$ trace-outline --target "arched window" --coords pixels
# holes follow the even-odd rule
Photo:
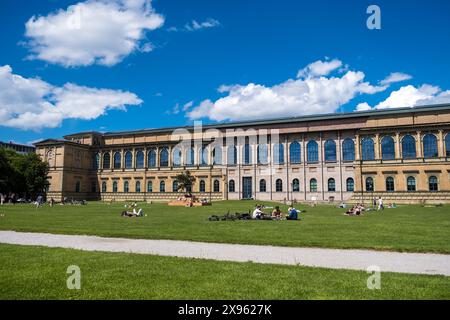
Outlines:
[[[336,190],[336,185],[335,180],[334,178],[330,178],[329,180],[328,178],[328,192],[335,192]]]
[[[214,180],[213,187],[214,192],[220,192],[220,184],[219,180]]]
[[[429,185],[429,191],[438,191],[438,181],[437,177],[433,176],[431,176],[428,181]]]
[[[186,156],[186,165],[191,166],[195,164],[194,158],[195,160],[195,153],[194,148],[190,147],[187,149]]]
[[[147,184],[147,191],[148,193],[152,193],[153,191],[153,183],[152,181],[148,181]]]
[[[428,134],[424,136],[423,141],[423,146],[424,158],[433,158],[438,157],[438,153],[437,140],[436,136],[432,134]]]
[[[300,190],[300,184],[299,179],[294,179],[292,183],[292,191],[295,192],[299,192]]]
[[[144,152],[140,151],[139,150],[136,154],[136,168],[139,169],[143,169],[144,167]]]
[[[310,192],[317,192],[318,189],[317,184],[317,180],[314,178],[313,177],[310,181]]]
[[[318,145],[316,141],[312,140],[308,142],[307,147],[307,162],[311,163],[318,162],[319,158],[318,157]]]
[[[101,154],[97,153],[95,155],[94,153],[93,160],[93,168],[94,170],[98,170],[100,167],[100,155]]]
[[[140,181],[136,181],[135,186],[135,191],[136,193],[140,193],[141,191],[141,183]]]
[[[327,140],[324,147],[325,149],[325,161],[330,162],[335,162],[337,161],[336,148],[336,144],[334,140]]]
[[[268,148],[267,144],[261,144],[260,146],[259,144],[257,148],[258,152],[257,154],[258,158],[258,164],[268,164]]]
[[[153,149],[148,152],[148,167],[152,168],[156,167],[156,159],[157,161],[156,155],[156,151]]]
[[[355,159],[355,147],[353,139],[347,138],[343,141],[342,146],[343,152],[342,150],[343,161],[354,161]]]
[[[234,180],[230,180],[228,185],[229,189],[230,194],[231,193],[234,193],[235,191],[235,182]]]
[[[395,185],[394,178],[392,177],[387,177],[386,180],[386,190],[387,192],[391,192],[395,191]]]
[[[213,150],[213,164],[216,165],[222,165],[222,147],[220,146],[216,146]]]
[[[412,192],[412,191],[416,191],[416,179],[414,177],[410,176],[407,179],[407,191]]]
[[[206,192],[206,184],[204,180],[200,180],[199,187],[199,192]]]
[[[81,191],[81,185],[80,181],[77,181],[75,185],[75,191],[76,193],[80,193]]]
[[[284,162],[284,145],[281,143],[277,143],[279,144],[275,144],[273,148],[273,160],[274,164],[283,164]]]
[[[352,178],[347,178],[346,183],[346,191],[349,192],[354,192],[354,179]]]
[[[181,166],[182,154],[181,149],[177,147],[175,148],[174,148],[172,152],[173,156],[173,166],[177,167],[180,166]]]
[[[203,166],[208,165],[208,158],[209,160],[208,153],[208,148],[205,146],[201,148],[200,153],[201,158],[200,160],[200,164],[203,165]]]
[[[176,193],[177,191],[178,193],[178,181],[173,181],[172,188],[172,192]]]
[[[106,181],[103,181],[102,184],[102,192],[105,193],[107,192],[107,185]]]
[[[405,159],[411,159],[416,158],[416,140],[410,135],[405,135],[402,140],[402,158]]]
[[[266,190],[266,181],[265,179],[261,179],[259,183],[259,191],[262,192],[266,192],[267,188]]]
[[[289,154],[290,152],[290,162],[294,164],[298,164],[301,163],[301,147],[299,142],[295,141],[290,144]]]
[[[103,156],[103,169],[110,169],[111,167],[111,157],[110,153],[105,153]]]
[[[120,152],[116,152],[114,155],[114,169],[120,169],[121,167],[121,156]]]
[[[92,181],[91,184],[91,191],[92,193],[96,193],[97,191],[97,183],[96,181]]]
[[[450,133],[447,133],[446,137],[445,138],[445,144],[446,156],[449,157],[450,157]]]
[[[228,145],[227,156],[227,164],[230,165],[236,165],[237,163],[237,147],[233,145],[229,146]]]
[[[127,169],[131,169],[133,166],[133,159],[132,152],[128,151],[125,154],[125,168]]]
[[[366,191],[371,192],[375,191],[374,190],[374,183],[373,178],[369,177],[367,178],[366,179]]]
[[[364,138],[361,143],[362,155],[362,160],[374,160],[375,158],[374,147],[374,143],[373,139],[369,138]]]
[[[160,189],[159,191],[162,193],[165,193],[166,190],[165,185],[165,181],[163,180],[161,181],[160,182],[160,186],[159,190]]]
[[[127,192],[125,193],[129,192],[129,181],[124,181],[124,192]]]
[[[243,161],[244,165],[248,165],[252,163],[251,148],[251,147],[248,141],[244,144],[243,151]],[[248,140],[248,138],[245,139]]]
[[[168,167],[169,165],[169,153],[167,149],[168,148],[163,148],[160,152],[160,167]]]
[[[113,181],[113,192],[116,193],[118,192],[118,182],[117,181]]]
[[[277,179],[276,182],[276,192],[282,192],[283,190],[283,183],[281,179]]]
[[[386,136],[381,139],[382,158],[384,160],[391,160],[395,159],[395,144],[394,139],[390,136]]]

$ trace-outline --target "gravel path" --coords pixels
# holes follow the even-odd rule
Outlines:
[[[91,251],[120,252],[166,256],[207,259],[226,261],[248,262],[293,265],[298,265],[339,269],[366,270],[372,266],[378,266],[382,272],[396,272],[403,273],[443,275],[450,276],[450,255],[436,254],[385,252],[366,250],[333,249],[311,248],[301,248],[249,245],[227,244],[166,240],[147,240],[115,238],[106,238],[93,236],[71,235],[61,235],[37,233],[26,233],[10,231],[0,231],[0,243],[24,245],[32,245],[76,249]]]

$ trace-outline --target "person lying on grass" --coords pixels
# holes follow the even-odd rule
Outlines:
[[[141,208],[137,211],[134,207],[132,212],[127,211],[123,211],[121,215],[123,217],[141,217],[143,216],[143,212]]]
[[[353,216],[357,216],[362,215],[365,208],[363,204],[358,203],[345,213],[346,215]]]

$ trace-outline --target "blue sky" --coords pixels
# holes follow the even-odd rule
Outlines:
[[[26,142],[82,131],[116,131],[192,124],[195,118],[210,122],[300,115],[314,113],[352,111],[360,104],[359,109],[397,107],[418,103],[434,103],[450,101],[450,3],[446,1],[290,1],[223,0],[207,1],[155,0],[151,2],[151,12],[139,7],[131,10],[146,23],[152,18],[153,26],[141,28],[142,34],[134,43],[137,47],[109,64],[94,56],[94,62],[64,57],[78,50],[83,51],[89,36],[98,36],[92,32],[85,32],[66,50],[51,48],[43,52],[37,43],[53,31],[36,24],[26,27],[26,23],[34,16],[50,21],[49,13],[56,15],[83,1],[48,1],[2,0],[0,4],[2,49],[0,53],[0,67],[6,66],[0,79],[0,140]],[[99,38],[88,45],[88,50],[95,51],[97,43],[108,47],[111,52],[124,49],[108,45],[120,37],[122,25],[117,24],[113,32],[99,33]],[[377,4],[381,10],[381,30],[369,30],[366,26],[367,6]],[[66,35],[49,36],[50,44],[56,46],[67,41]],[[107,18],[92,19],[98,32],[105,32],[102,23],[109,25]],[[15,76],[21,77],[28,87],[23,91]],[[393,73],[400,77],[386,82],[387,77]],[[312,84],[320,86],[318,93],[311,89]],[[315,71],[318,66],[324,66],[327,71]],[[55,115],[52,108],[64,110]],[[145,0],[127,0],[134,4]],[[33,86],[26,80],[32,78]]]

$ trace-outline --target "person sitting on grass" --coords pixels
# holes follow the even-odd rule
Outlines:
[[[298,217],[298,212],[295,208],[289,207],[288,212],[288,217],[287,215],[286,220],[299,220]]]
[[[264,214],[259,205],[257,205],[254,210],[252,215],[253,219],[262,219],[262,218]]]
[[[280,206],[276,206],[274,210],[272,212],[272,217],[276,219],[276,220],[280,220],[281,219],[281,215],[282,213],[279,207]]]

